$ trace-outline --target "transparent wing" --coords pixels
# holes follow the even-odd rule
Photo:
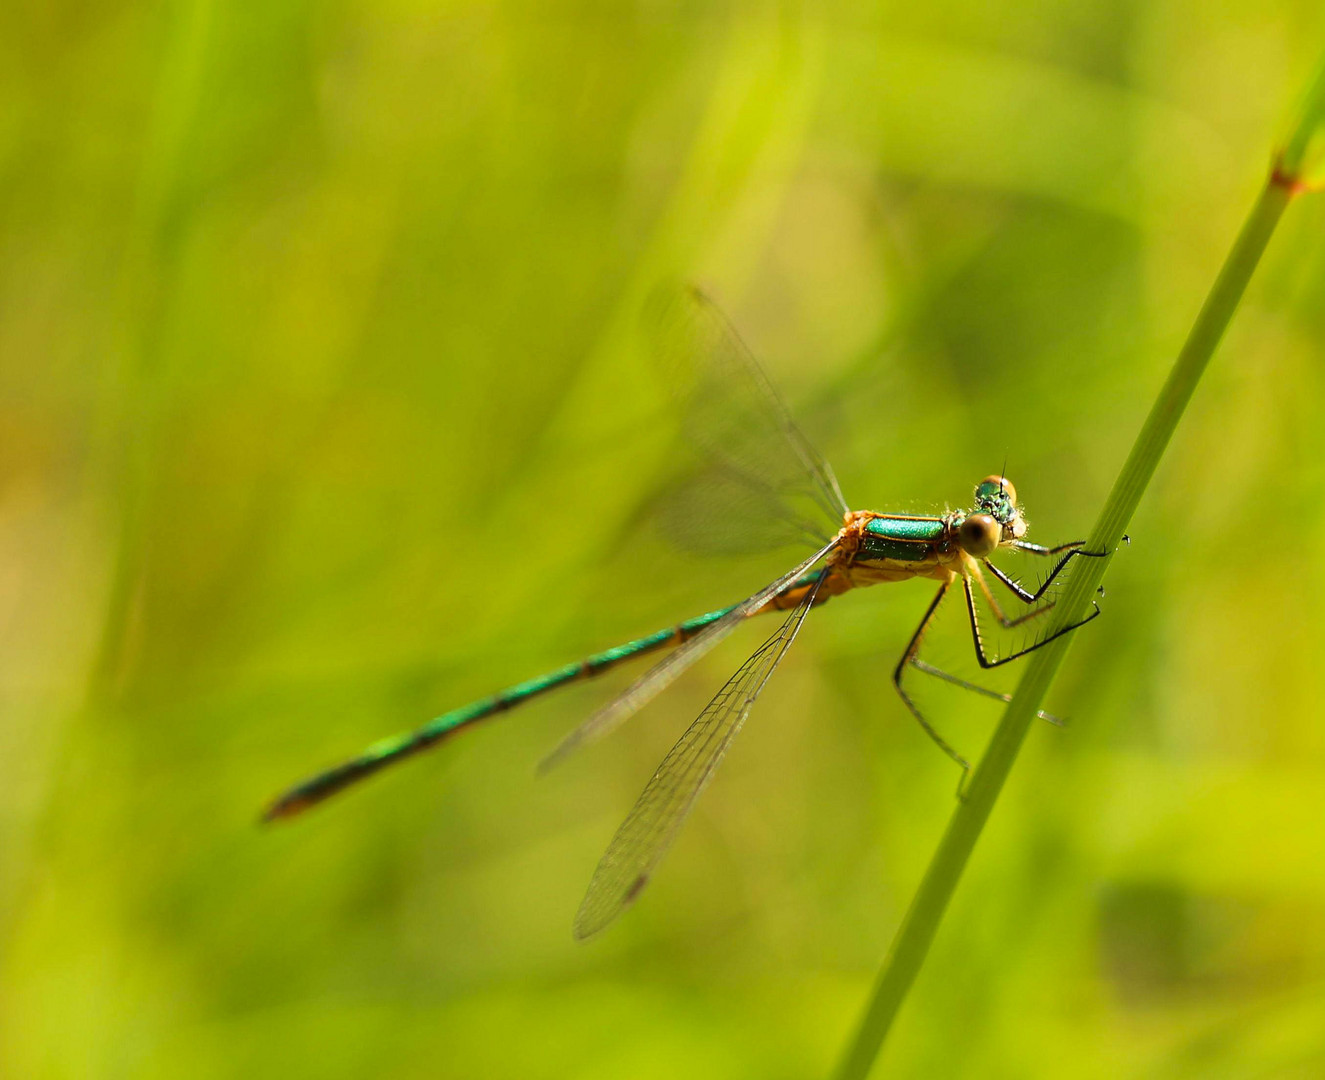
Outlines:
[[[809,570],[837,545],[836,538],[810,557],[731,610],[698,635],[678,647],[653,666],[615,698],[597,711],[566,737],[540,764],[540,771],[550,768],[576,749],[609,733],[636,712],[727,636],[745,619]]]
[[[573,929],[576,938],[585,939],[601,931],[637,897],[667,849],[749,713],[751,707],[798,632],[820,589],[817,582],[791,611],[779,629],[733,675],[670,750],[618,830],[597,867],[576,916]]]
[[[758,486],[719,462],[710,461],[692,469],[652,497],[645,513],[673,546],[681,550],[705,556],[745,556],[795,547],[806,548],[823,543],[826,524],[817,510],[811,517],[801,513],[768,486]]]
[[[729,320],[702,291],[692,286],[666,286],[655,291],[645,308],[646,334],[663,377],[684,402],[683,429],[687,442],[701,453],[705,465],[680,486],[665,494],[658,512],[683,546],[723,552],[823,540],[837,531],[848,508],[830,466],[801,433],[762,369]]]

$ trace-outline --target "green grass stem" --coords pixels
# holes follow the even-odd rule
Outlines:
[[[1087,549],[1111,553],[1107,558],[1080,560],[1053,614],[1053,631],[1079,620],[1088,612],[1105,571],[1201,377],[1235,311],[1288,203],[1307,188],[1302,179],[1310,145],[1325,121],[1325,64],[1323,60],[1289,137],[1236,240],[1142,428],[1089,537]],[[869,1073],[928,952],[936,931],[1032,722],[1065,655],[1073,635],[1065,635],[1034,653],[991,741],[949,823],[892,944],[865,1013],[835,1076],[840,1080],[863,1080]]]

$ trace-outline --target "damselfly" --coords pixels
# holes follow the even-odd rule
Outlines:
[[[697,290],[689,289],[665,302],[653,324],[656,349],[664,365],[692,367],[699,382],[693,399],[710,414],[695,430],[719,470],[756,509],[763,528],[798,535],[816,550],[749,598],[593,655],[449,712],[413,731],[375,743],[359,756],[314,776],[281,795],[264,814],[267,821],[291,816],[392,764],[412,756],[481,721],[575,680],[592,677],[628,659],[671,648],[667,655],[566,737],[544,764],[617,727],[753,615],[784,611],[780,627],[743,663],[678,740],[652,776],[597,866],[574,922],[575,936],[585,939],[606,927],[641,893],[812,608],[853,588],[917,578],[936,580],[939,588],[892,673],[895,690],[926,733],[967,774],[971,764],[942,737],[917,705],[908,677],[915,672],[1003,702],[1007,696],[922,660],[921,645],[943,599],[956,587],[963,594],[977,661],[984,670],[1007,664],[1098,616],[1098,608],[1078,623],[1038,636],[1001,655],[985,648],[978,597],[1003,629],[1036,623],[1054,604],[1047,591],[1074,556],[1089,555],[1079,541],[1048,547],[1030,543],[1013,484],[996,474],[978,483],[970,508],[931,517],[849,509],[830,466],[801,434],[745,344],[721,312]],[[991,561],[993,553],[1013,551],[1054,560],[1037,589],[1029,590]],[[724,428],[762,431],[762,442],[744,443],[722,434]],[[1020,606],[1011,614],[999,603],[989,576]]]

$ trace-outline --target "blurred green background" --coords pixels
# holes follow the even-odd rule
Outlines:
[[[853,506],[923,511],[965,503],[974,481],[1007,463],[1040,541],[1085,533],[1263,175],[1272,144],[1325,39],[1319,3],[1230,0],[820,5],[404,2],[52,3],[0,12],[0,1073],[8,1077],[812,1077],[834,1062],[950,810],[956,774],[893,697],[888,674],[930,595],[924,584],[863,591],[817,611],[654,884],[622,922],[588,947],[572,943],[568,924],[597,857],[660,755],[759,635],[738,634],[622,732],[541,781],[534,763],[629,672],[535,703],[283,828],[254,826],[265,799],[312,769],[478,695],[750,592],[784,565],[767,557],[707,562],[672,551],[639,522],[679,456],[666,391],[629,340],[639,300],[660,276],[702,280],[729,310],[838,472]],[[1325,465],[1325,198],[1292,206],[1109,576],[1104,617],[1080,635],[1049,704],[1074,722],[1033,734],[885,1055],[887,1075],[907,1077],[1313,1077],[1325,1074],[1325,733],[1320,703]],[[952,715],[944,729],[975,753],[993,722]]]

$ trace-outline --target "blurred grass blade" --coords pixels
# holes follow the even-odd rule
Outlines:
[[[1303,174],[1313,141],[1325,127],[1325,62],[1323,58],[1290,135],[1236,240],[1158,396],[1088,540],[1090,550],[1114,552],[1209,361],[1216,348],[1283,213],[1292,198],[1308,190]],[[1066,653],[1070,634],[1035,652],[970,783],[965,800],[959,803],[895,938],[864,1015],[836,1074],[839,1080],[860,1080],[868,1075],[897,1014],[925,958],[940,921],[1034,717]],[[1080,560],[1053,615],[1055,630],[1080,620],[1089,606],[1111,558]]]

